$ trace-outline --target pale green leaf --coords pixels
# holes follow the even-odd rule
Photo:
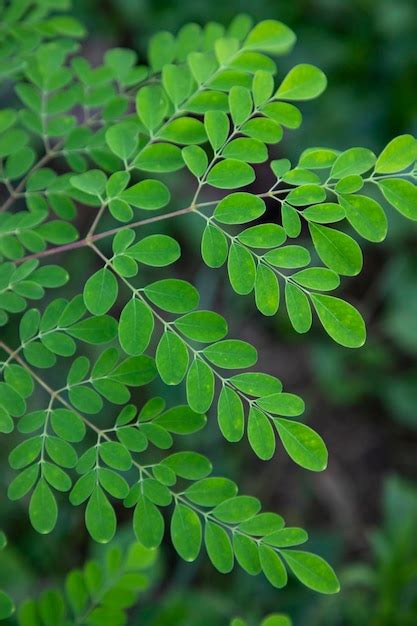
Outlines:
[[[325,89],[327,85],[327,80],[325,74],[318,68],[309,64],[301,64],[292,68],[282,82],[275,95],[276,98],[287,100],[308,100],[319,96]]]
[[[338,343],[346,347],[353,348],[361,347],[365,343],[366,337],[366,330],[364,321],[359,312],[351,305],[343,300],[328,295],[316,294],[311,294],[311,298],[319,318],[326,332]]]

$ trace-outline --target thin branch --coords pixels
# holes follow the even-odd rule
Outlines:
[[[194,207],[189,206],[169,213],[151,217],[118,227],[99,233],[88,236],[78,241],[50,248],[15,260],[14,262],[18,264],[28,260],[36,259],[57,254],[63,252],[86,247],[93,242],[103,239],[116,234],[121,231],[129,228],[133,229],[141,226],[156,222],[161,221],[192,212]]]
[[[50,387],[42,378],[38,376],[26,362],[3,341],[0,341],[0,347],[14,360],[29,373],[32,377],[50,396],[58,401],[70,410],[74,412],[74,408],[72,406],[61,394]],[[77,413],[83,420],[86,424],[98,434],[102,435],[102,431],[86,418],[80,414]]]

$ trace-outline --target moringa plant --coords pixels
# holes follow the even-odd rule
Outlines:
[[[116,540],[110,544],[100,558],[89,559],[82,567],[71,570],[66,576],[62,588],[49,588],[44,590],[36,600],[26,599],[19,608],[17,619],[20,626],[123,626],[127,620],[127,611],[140,601],[140,597],[155,584],[158,555],[157,549],[148,549],[138,542]],[[264,618],[259,626],[292,626],[292,622],[287,615],[274,613]],[[0,591],[0,620],[10,617],[14,611],[13,601],[4,592]],[[247,622],[239,618],[235,618],[230,622],[230,626],[247,626]],[[0,551],[7,543],[4,534],[0,534]]]
[[[118,47],[105,52],[102,66],[92,67],[79,50],[83,28],[72,18],[47,12],[67,3],[15,0],[2,10],[0,72],[14,91],[12,106],[0,110],[1,205],[0,234],[0,307],[1,339],[0,431],[11,434],[16,424],[21,439],[8,458],[16,474],[7,491],[11,500],[27,499],[30,522],[39,533],[53,532],[64,493],[84,514],[87,531],[96,542],[107,543],[116,535],[116,506],[130,508],[135,537],[149,551],[161,545],[167,524],[174,549],[185,561],[195,561],[203,545],[215,569],[226,574],[237,564],[250,575],[263,574],[275,588],[287,585],[287,569],[307,587],[325,594],[337,593],[340,585],[330,564],[301,546],[309,539],[304,529],[286,526],[279,513],[263,511],[258,498],[239,493],[235,481],[216,475],[210,460],[196,450],[171,452],[175,440],[204,429],[207,419],[218,420],[219,435],[235,444],[246,436],[255,456],[265,461],[285,452],[300,467],[316,472],[326,469],[328,452],[321,436],[303,422],[304,400],[284,388],[278,377],[256,370],[257,352],[252,344],[228,335],[227,320],[215,311],[200,309],[197,287],[181,278],[181,243],[166,233],[165,221],[192,222],[194,236],[200,238],[202,263],[221,273],[236,294],[253,298],[260,315],[276,316],[282,304],[296,333],[308,333],[315,315],[327,334],[343,347],[358,348],[366,341],[365,323],[356,308],[333,293],[343,278],[359,275],[363,261],[360,241],[379,243],[388,235],[385,207],[417,220],[417,139],[407,134],[395,138],[377,155],[365,148],[338,149],[314,147],[302,152],[297,163],[269,157],[285,134],[301,126],[302,114],[294,102],[312,100],[324,91],[327,79],[321,70],[307,63],[297,64],[285,76],[275,58],[292,50],[296,36],[286,25],[270,19],[254,25],[247,15],[238,15],[226,30],[219,24],[186,24],[177,35],[160,31],[148,42],[148,65],[138,65],[136,52]],[[176,199],[179,175],[190,196],[182,207]],[[180,386],[181,405],[173,404],[171,386]],[[153,395],[155,379],[165,394]],[[199,261],[186,255],[185,262],[192,266]]]

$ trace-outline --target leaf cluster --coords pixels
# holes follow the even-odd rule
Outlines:
[[[5,327],[19,315],[19,338],[14,347],[1,340],[0,432],[11,433],[16,426],[22,437],[8,458],[17,473],[8,490],[10,500],[28,499],[30,523],[42,534],[53,531],[64,492],[73,506],[83,506],[87,531],[97,542],[108,543],[117,531],[117,507],[131,508],[134,533],[145,550],[156,550],[168,528],[175,551],[186,561],[195,561],[203,544],[215,569],[230,573],[236,561],[250,576],[262,573],[275,588],[286,586],[288,570],[310,589],[335,594],[340,586],[332,568],[319,556],[298,548],[309,538],[302,528],[287,527],[281,515],[262,511],[259,499],[239,493],[237,483],[213,473],[211,461],[195,450],[177,449],[176,437],[187,437],[203,428],[214,407],[220,434],[232,444],[246,436],[255,455],[265,461],[273,457],[278,443],[298,466],[317,472],[325,469],[328,455],[324,440],[305,421],[303,399],[283,389],[281,379],[255,369],[259,353],[251,343],[229,336],[227,320],[217,312],[200,308],[199,290],[176,273],[182,243],[156,227],[169,218],[196,220],[203,262],[212,269],[223,268],[233,291],[242,297],[253,294],[256,307],[265,317],[279,314],[281,299],[296,333],[309,332],[315,315],[329,336],[344,347],[355,348],[366,342],[365,322],[356,307],[335,294],[343,277],[356,277],[364,265],[360,241],[378,243],[388,235],[387,211],[393,208],[408,219],[417,220],[416,139],[407,133],[394,139],[378,154],[357,146],[344,151],[316,146],[302,152],[297,163],[269,157],[285,133],[300,127],[302,114],[296,102],[310,100],[322,94],[327,82],[320,68],[300,63],[282,77],[273,57],[291,51],[296,35],[279,21],[267,20],[254,25],[247,15],[238,16],[226,30],[216,23],[185,25],[176,36],[160,31],[149,41],[147,66],[139,64],[136,52],[121,48],[108,49],[100,66],[91,67],[75,40],[83,31],[71,18],[47,17],[42,3],[14,2],[4,14],[7,37],[16,38],[15,22],[26,34],[21,48],[4,45],[2,57],[17,55],[19,63],[10,65],[18,105],[0,111],[0,181],[6,195],[0,218],[0,323]],[[65,294],[36,309],[27,302],[45,298],[45,289],[62,287],[70,278],[63,254],[82,251],[90,258],[86,277],[71,276],[77,295]],[[59,623],[67,618],[60,594],[41,598],[39,610],[29,603],[24,624]],[[78,574],[70,604],[83,615],[88,598],[102,583],[95,565],[91,574]],[[187,205],[177,208],[174,176],[180,170],[192,189]],[[167,394],[178,385],[184,402],[174,407],[151,388],[155,380]],[[254,186],[261,165],[272,181],[263,191]],[[87,232],[81,232],[79,213],[88,210],[94,215]],[[103,623],[105,608],[89,614],[89,623]],[[288,625],[285,617],[271,616],[263,626]],[[111,623],[123,623],[123,605],[119,605]],[[108,567],[120,568],[120,553]],[[137,387],[143,388],[144,401],[138,401]],[[43,264],[53,254],[59,264]],[[151,234],[142,234],[148,224],[154,225]],[[80,601],[84,582],[88,592]]]

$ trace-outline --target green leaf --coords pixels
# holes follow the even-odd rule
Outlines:
[[[139,262],[155,267],[163,267],[173,263],[179,258],[181,254],[179,245],[175,239],[166,235],[158,234],[145,237],[138,242],[128,248],[124,253]]]
[[[281,553],[287,563],[294,574],[303,584],[317,592],[327,594],[337,593],[340,589],[339,582],[332,568],[320,557],[311,553],[293,550],[282,550]]]
[[[183,145],[189,145],[205,143],[207,141],[207,137],[203,123],[195,118],[189,117],[182,117],[174,120],[163,128],[160,134],[161,138],[171,142]]]
[[[238,236],[240,242],[248,246],[256,248],[272,248],[280,245],[285,242],[286,238],[284,229],[279,225],[271,223],[267,223],[265,224],[261,224],[248,228],[240,233]]]
[[[161,484],[158,480],[150,479],[145,479],[143,483],[144,494],[149,500],[158,506],[165,506],[169,505],[172,501],[172,495],[169,489],[165,485]]]
[[[160,143],[148,145],[140,151],[138,155],[133,162],[133,166],[143,171],[162,173],[177,171],[185,166],[182,156],[181,151],[178,147],[171,144],[160,142]]]
[[[285,300],[288,314],[291,324],[296,332],[301,333],[305,333],[310,330],[312,322],[312,317],[311,310],[308,298],[302,289],[287,281],[285,285]]]
[[[260,501],[256,498],[249,496],[236,496],[224,501],[216,506],[211,513],[219,520],[228,524],[237,524],[247,520],[255,516],[259,511],[261,507]]]
[[[307,220],[314,222],[326,224],[336,222],[342,220],[345,216],[345,211],[338,203],[326,203],[316,204],[315,206],[311,206],[305,209],[302,214]]]
[[[135,508],[133,519],[133,526],[136,537],[141,544],[150,549],[158,548],[162,540],[164,531],[164,520],[158,508],[145,496],[141,495]]]
[[[322,291],[330,291],[336,289],[340,284],[340,277],[334,272],[326,268],[318,267],[315,268],[311,267],[292,274],[291,279],[307,289]]]
[[[251,406],[248,419],[248,439],[251,446],[257,456],[263,460],[267,460],[271,459],[275,451],[275,436],[269,419],[263,412],[252,406]]]
[[[283,181],[291,184],[296,186],[307,185],[320,185],[320,178],[315,172],[300,167],[296,167],[286,173],[282,178]]]
[[[372,199],[361,195],[350,195],[341,197],[340,202],[345,211],[347,219],[356,231],[363,237],[369,241],[376,242],[380,242],[384,240],[387,234],[388,226],[386,215],[379,203]]]
[[[220,340],[228,333],[227,321],[220,315],[211,311],[196,311],[185,315],[179,318],[175,322],[175,326],[187,337],[196,341],[208,343]]]
[[[168,101],[162,88],[158,85],[148,85],[141,88],[138,92],[136,98],[136,109],[139,116],[144,125],[152,132],[161,124],[168,110]]]
[[[348,235],[328,227],[310,223],[309,228],[314,246],[320,258],[329,268],[342,275],[353,276],[357,274],[361,271],[363,262],[361,249],[355,240]]]
[[[234,565],[234,554],[228,534],[222,527],[210,521],[206,521],[205,528],[204,540],[207,552],[211,562],[218,571],[224,574],[231,572]]]
[[[245,341],[229,339],[218,342],[207,347],[202,351],[209,361],[215,365],[227,369],[241,369],[253,366],[257,360],[257,352],[255,348]]]
[[[80,417],[75,413],[66,409],[60,409],[58,408],[52,411],[51,420],[51,425],[56,435],[70,442],[78,442],[83,440],[86,432],[86,428],[84,423]]]
[[[164,279],[148,285],[143,289],[149,300],[160,308],[168,312],[175,313],[186,313],[196,308],[199,301],[199,296],[197,290],[189,283],[185,281],[176,279]]]
[[[182,478],[190,480],[197,480],[204,479],[212,470],[212,466],[209,460],[204,456],[198,453],[192,452],[178,452],[164,458],[163,465],[169,468]],[[194,485],[189,489],[193,490]],[[186,493],[190,493],[188,489]]]
[[[278,554],[271,548],[261,544],[259,548],[259,554],[262,570],[269,582],[276,588],[283,588],[287,583],[287,573],[283,564]]]
[[[114,48],[107,51],[104,56],[105,64],[113,70],[115,76],[120,80],[125,79],[126,75],[135,64],[137,60],[137,56],[135,52],[131,50],[122,48]]]
[[[188,55],[187,60],[194,78],[198,84],[201,84],[207,82],[209,78],[213,75],[217,68],[217,64],[213,55],[196,52],[192,52]]]
[[[98,475],[101,486],[111,495],[116,498],[121,499],[126,498],[129,493],[129,486],[127,482],[124,478],[114,471],[107,468],[98,468]]]
[[[301,206],[323,202],[326,198],[326,193],[324,189],[318,185],[312,184],[305,184],[307,185],[302,185],[290,191],[290,192],[286,198],[286,201],[290,204],[294,206]]]
[[[204,117],[204,124],[209,141],[212,147],[215,152],[221,148],[227,139],[229,132],[229,120],[226,114],[220,111],[208,111]]]
[[[18,500],[26,495],[32,489],[38,478],[39,474],[39,464],[33,464],[28,467],[18,474],[10,484],[7,493],[8,498],[13,501]]]
[[[379,156],[375,166],[375,172],[381,174],[389,174],[399,172],[405,169],[416,161],[417,157],[417,140],[411,135],[406,134],[397,137],[390,141]]]
[[[275,314],[279,307],[279,284],[275,272],[263,264],[259,264],[256,271],[255,288],[255,301],[258,309],[264,316],[271,316]]]
[[[31,497],[29,507],[29,515],[31,523],[35,530],[42,534],[48,534],[53,530],[56,524],[58,514],[58,510],[55,498],[51,490],[46,481],[42,478],[40,478]]]
[[[187,107],[191,113],[203,114],[211,110],[217,110],[227,112],[228,110],[228,102],[227,95],[221,91],[209,90],[197,92],[187,102]]]
[[[105,190],[107,179],[106,175],[100,170],[92,170],[70,178],[70,181],[73,187],[88,194],[98,196],[102,196]]]
[[[376,155],[371,151],[364,148],[350,148],[338,156],[333,164],[330,174],[332,178],[341,179],[348,176],[355,175],[359,175],[365,173],[373,167],[376,161]]]
[[[230,283],[234,291],[241,295],[249,294],[253,289],[255,283],[256,273],[255,263],[252,254],[244,247],[233,242],[230,248],[228,262],[228,272]]]
[[[189,95],[192,88],[192,76],[189,70],[186,66],[179,66],[171,64],[166,64],[162,70],[162,83],[170,99],[174,105],[175,109],[177,109],[180,103],[184,101]]]
[[[176,52],[176,44],[175,37],[170,33],[166,31],[160,31],[151,37],[148,46],[148,57],[152,68],[155,73],[161,70],[166,63],[171,63],[175,56]]]
[[[214,218],[219,222],[223,224],[240,224],[249,222],[258,218],[264,214],[266,210],[265,202],[260,198],[249,193],[241,192],[236,192],[225,197],[216,207],[214,214]]]
[[[95,486],[86,508],[85,517],[85,521],[87,529],[93,539],[99,543],[108,543],[113,537],[115,533],[117,524],[114,510],[107,497],[99,486]]]
[[[268,152],[264,143],[256,139],[241,137],[234,140],[227,144],[223,152],[224,157],[235,159],[249,163],[262,163],[266,161],[268,157]]]
[[[133,356],[141,354],[146,350],[152,336],[154,327],[154,318],[148,306],[136,298],[132,298],[125,306],[121,313],[118,328],[119,341],[121,346],[126,353]]]
[[[274,54],[281,54],[290,50],[295,42],[296,38],[292,30],[288,28],[285,24],[275,20],[264,20],[257,24],[250,32],[244,43],[244,49],[258,50]]]
[[[35,270],[31,276],[35,281],[43,287],[53,288],[62,286],[67,283],[69,279],[69,275],[67,271],[63,268],[59,266],[55,265],[46,265],[48,266],[43,266]]]
[[[366,338],[366,330],[364,321],[359,312],[350,304],[338,298],[331,296],[319,294],[311,294],[312,301],[319,318],[326,332],[338,343],[346,347],[355,348],[362,346],[365,342]]]
[[[284,519],[279,515],[274,513],[264,512],[258,514],[254,517],[241,523],[239,526],[239,530],[254,536],[268,536],[284,527]]]
[[[119,193],[125,189],[129,182],[130,178],[130,174],[126,171],[119,171],[111,175],[106,184],[106,192],[109,198],[116,197]]]
[[[269,100],[272,95],[274,87],[274,81],[273,77],[270,72],[259,69],[254,75],[252,86],[253,97],[255,106],[259,108]]]
[[[270,118],[280,125],[293,129],[298,129],[302,122],[302,115],[298,108],[291,104],[284,102],[270,102],[262,108],[262,113]]]
[[[9,156],[6,161],[5,168],[5,175],[8,179],[13,180],[19,178],[28,172],[32,167],[36,159],[36,153],[30,147],[23,147],[15,153]]]
[[[326,468],[327,464],[328,455],[326,447],[321,437],[313,430],[309,427],[301,423],[281,418],[277,418],[274,422],[283,445],[288,454],[297,464],[306,469],[317,472],[322,471]]]
[[[71,403],[76,409],[85,411],[83,413],[94,414],[99,413],[103,406],[103,402],[99,394],[91,388],[82,386],[84,387],[76,387],[69,390],[69,398]]]
[[[2,134],[0,138],[0,157],[4,157],[13,154],[17,152],[27,144],[28,140],[28,135],[23,131],[19,129],[11,129]]]
[[[364,184],[364,180],[361,176],[357,175],[350,175],[339,180],[335,187],[335,192],[339,194],[348,194],[355,193],[359,191],[363,188]]]
[[[0,394],[2,404],[7,411],[14,417],[19,417],[25,413],[26,409],[26,404],[24,400],[19,393],[14,390],[10,385],[0,382]]]
[[[182,149],[182,156],[186,165],[191,172],[197,177],[201,177],[207,169],[208,163],[208,158],[206,152],[200,147],[191,145],[186,147]]]
[[[114,273],[106,268],[102,268],[90,277],[85,284],[83,294],[84,302],[88,310],[95,315],[103,315],[111,308],[117,299],[118,289],[118,284]]]
[[[249,118],[253,108],[253,104],[250,91],[244,87],[238,86],[233,86],[230,90],[228,98],[230,110],[233,122],[235,126],[240,126]]]
[[[212,507],[227,499],[237,494],[237,486],[231,481],[227,479],[218,477],[210,477],[199,481],[188,488],[185,493],[188,499],[192,502],[199,505]]]
[[[239,47],[239,41],[234,37],[221,37],[214,42],[215,54],[220,66],[227,66],[232,60],[235,56],[238,51]]]
[[[326,169],[332,167],[332,166],[338,157],[339,152],[328,148],[315,147],[304,150],[302,153],[299,160],[299,165],[302,167],[312,169]]]
[[[86,31],[83,25],[79,21],[74,18],[70,16],[62,15],[50,17],[47,22],[47,26],[55,33],[69,37],[79,38],[84,36]]]
[[[114,199],[109,202],[109,210],[112,216],[117,220],[123,222],[128,222],[132,219],[133,215],[133,211],[126,201],[118,199]]]
[[[49,436],[46,440],[46,450],[52,461],[61,466],[67,468],[71,468],[76,466],[78,459],[77,454],[72,445],[59,438]]]
[[[311,260],[309,251],[304,247],[297,245],[287,245],[287,246],[273,250],[265,254],[263,258],[270,264],[276,267],[285,268],[298,268],[309,264]]]
[[[228,243],[225,235],[221,229],[208,223],[203,233],[201,244],[201,253],[205,264],[212,268],[217,268],[222,266],[226,261],[228,254]]]
[[[413,220],[417,220],[417,189],[415,185],[409,181],[398,179],[386,179],[378,182],[378,185],[387,201],[403,215],[409,219]]]
[[[5,407],[0,406],[0,432],[3,433],[7,434],[11,433],[14,429],[14,424],[13,420],[9,414],[4,408]]]
[[[296,209],[295,209],[288,204],[284,202],[282,206],[281,212],[282,218],[282,224],[284,229],[287,236],[293,238],[300,236],[302,226],[300,217]]]
[[[182,381],[186,374],[189,363],[189,356],[187,347],[181,339],[174,333],[170,331],[165,331],[162,336],[158,345],[156,353],[156,363],[158,371],[164,383],[170,385],[177,385]]]
[[[39,328],[40,318],[40,312],[36,309],[31,309],[26,311],[22,317],[19,324],[19,336],[22,343],[33,337],[37,332]]]
[[[250,575],[254,576],[258,575],[261,571],[258,548],[256,543],[248,537],[239,533],[234,533],[233,538],[233,548],[235,553],[236,559],[241,567]]]
[[[14,364],[9,364],[4,370],[4,379],[7,384],[14,388],[17,393],[25,398],[29,397],[33,393],[34,387],[34,383],[31,375],[22,366]]]
[[[123,471],[129,470],[132,464],[131,455],[122,444],[114,441],[104,441],[98,448],[99,455],[102,461],[112,468]]]
[[[2,133],[15,123],[17,116],[17,112],[10,108],[0,110],[0,132]]]
[[[44,477],[53,488],[62,492],[66,492],[70,490],[72,485],[72,482],[69,476],[59,467],[50,463],[46,462],[43,467],[43,471]]]
[[[180,556],[185,560],[190,562],[196,559],[200,550],[202,538],[202,531],[200,519],[195,511],[181,504],[177,504],[171,519],[171,536],[174,547]]]
[[[208,184],[221,189],[234,189],[248,185],[255,180],[255,174],[253,168],[246,163],[233,159],[225,159],[220,162],[215,164],[210,170],[207,179]]]
[[[234,390],[227,386],[223,386],[218,401],[217,410],[219,427],[225,439],[230,442],[237,442],[242,439],[244,431],[244,413],[242,401],[239,396]]]
[[[48,242],[58,245],[68,243],[78,239],[78,233],[73,225],[59,220],[54,220],[43,224],[37,228],[37,233]]]
[[[137,148],[138,144],[137,130],[137,126],[128,122],[123,122],[110,127],[106,132],[106,141],[111,151],[124,161],[131,157]]]
[[[282,129],[276,122],[271,119],[256,117],[258,118],[251,119],[242,126],[241,132],[251,138],[268,144],[274,144],[279,142],[283,135]]]
[[[281,392],[272,394],[262,397],[257,401],[257,405],[261,408],[273,414],[284,416],[291,416],[293,417],[301,415],[305,409],[304,401],[298,396],[290,393],[283,393]]]
[[[308,539],[308,535],[304,529],[300,528],[292,527],[286,527],[280,529],[265,537],[264,541],[270,545],[277,547],[290,547],[295,545],[299,545],[306,542]]]
[[[277,378],[268,374],[253,372],[248,372],[235,375],[230,380],[238,389],[252,396],[259,397],[276,393],[280,393],[282,390],[282,382]]]
[[[163,183],[159,181],[151,179],[146,179],[123,191],[120,195],[120,199],[135,207],[147,210],[157,210],[167,205],[170,200],[170,193],[168,187]]]
[[[141,452],[145,450],[148,446],[148,442],[146,436],[140,431],[133,427],[123,427],[125,428],[118,429],[116,433],[118,440],[129,450],[135,452]]]
[[[327,85],[327,80],[325,74],[318,68],[309,64],[301,64],[293,67],[283,80],[275,95],[276,98],[287,100],[308,100],[319,96],[325,89]]]
[[[66,331],[71,336],[91,344],[100,344],[110,342],[117,334],[117,322],[110,316],[105,315],[101,316],[93,317],[83,320],[71,325]]]
[[[153,421],[157,424],[170,432],[177,434],[190,434],[201,430],[206,423],[206,416],[200,412],[196,412],[186,405],[173,407],[159,416]]]

